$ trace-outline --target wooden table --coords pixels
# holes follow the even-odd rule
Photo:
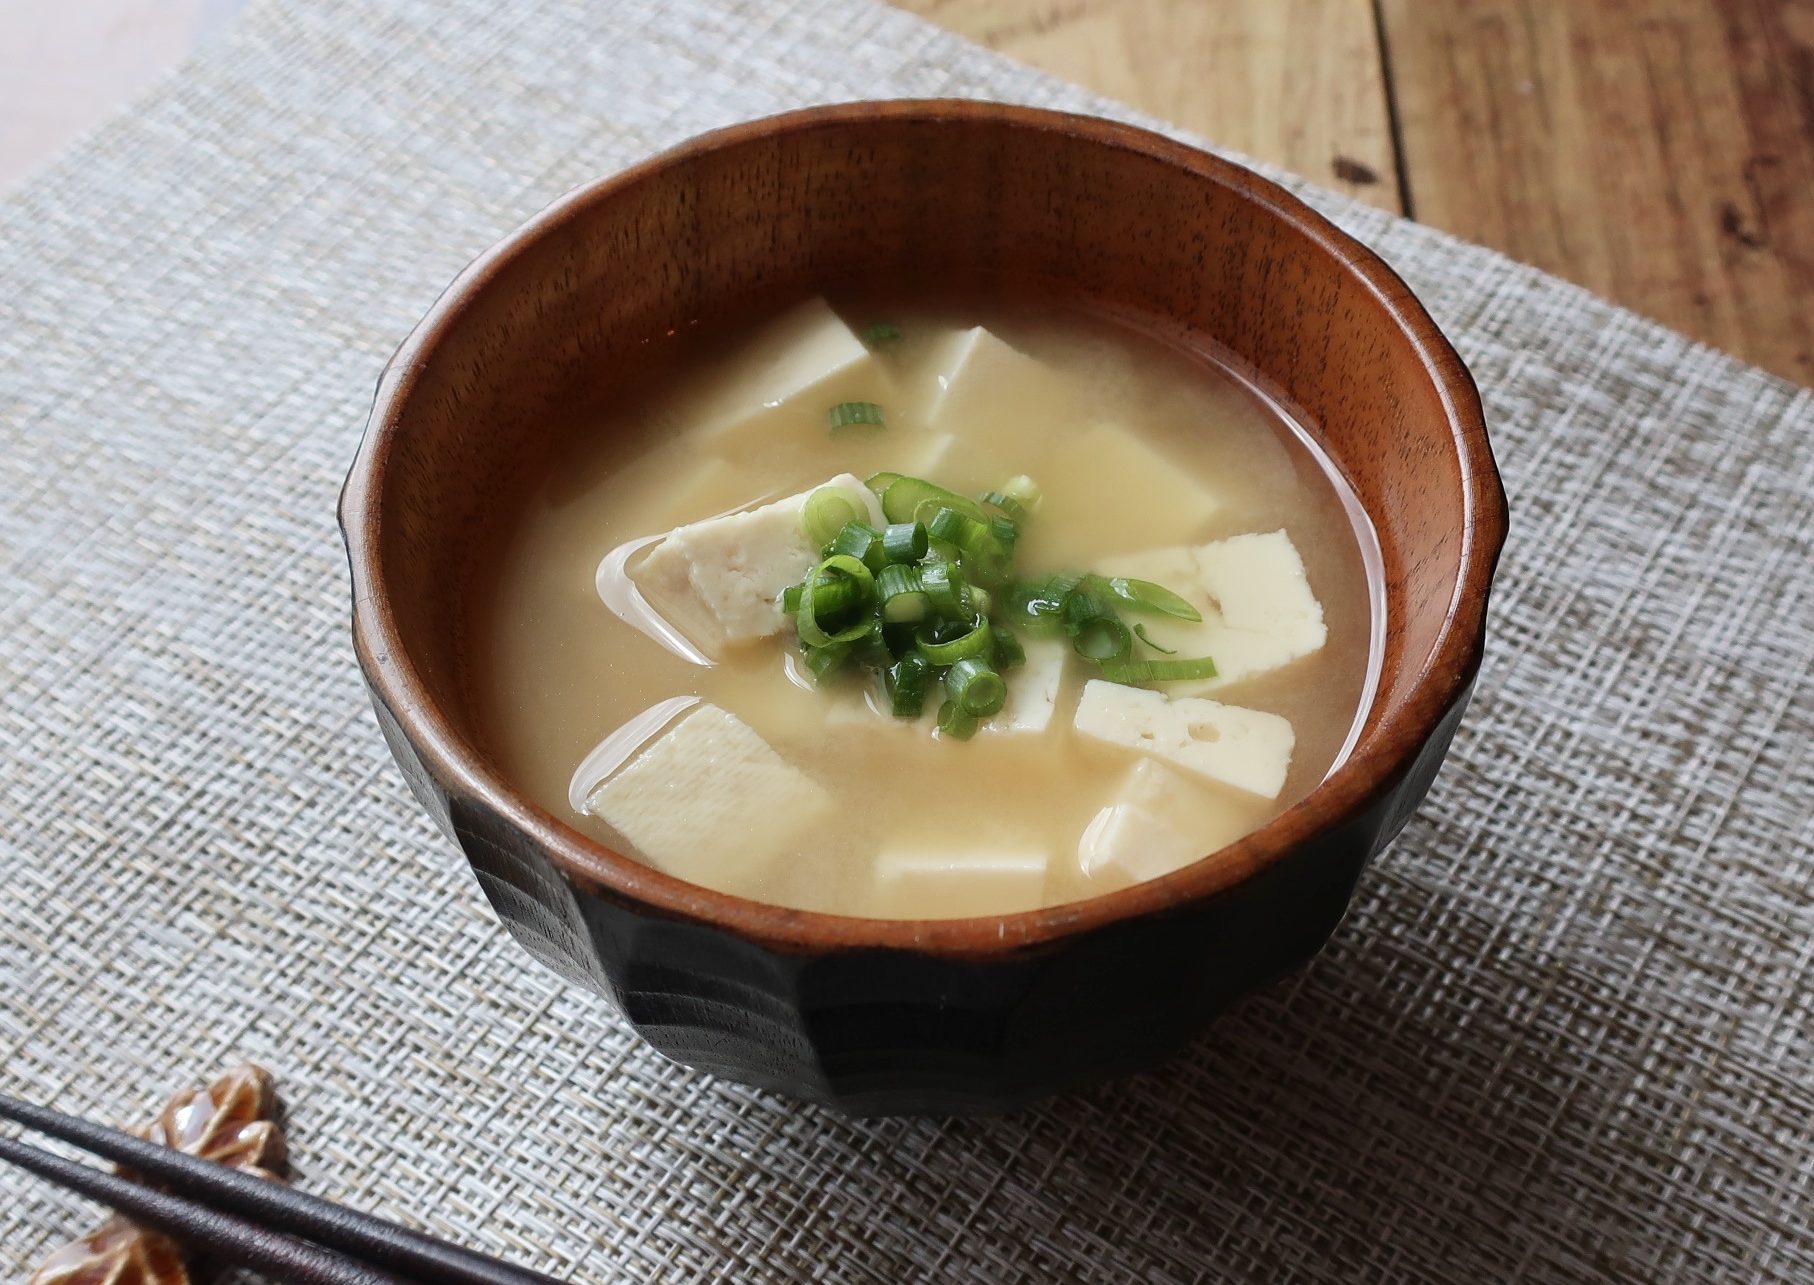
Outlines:
[[[1814,0],[895,0],[936,23],[1246,153],[1530,262],[1791,379],[1814,386]]]
[[[939,24],[1235,148],[1538,265],[1794,380],[1814,386],[1814,0],[895,0]],[[0,0],[0,188],[108,111],[230,18],[245,0]]]

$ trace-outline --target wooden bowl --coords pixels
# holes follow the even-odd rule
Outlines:
[[[854,104],[803,111],[712,133],[562,198],[470,265],[435,304],[387,368],[339,509],[352,569],[355,645],[386,738],[418,799],[467,856],[499,917],[536,959],[610,999],[648,1042],[670,1059],[859,1114],[995,1110],[1152,1063],[1198,1035],[1231,999],[1311,957],[1339,923],[1363,866],[1396,834],[1427,791],[1461,716],[1481,654],[1487,594],[1508,520],[1475,389],[1461,361],[1405,286],[1377,257],[1272,183],[1230,163],[1137,129],[1100,120],[961,100]],[[1305,799],[1256,833],[1172,875],[1083,902],[1005,916],[919,922],[860,919],[778,908],[691,885],[606,849],[527,800],[492,764],[466,688],[460,586],[494,530],[497,486],[517,473],[576,389],[631,375],[647,340],[695,317],[761,311],[857,281],[881,290],[929,280],[961,281],[975,293],[1078,304],[1215,341],[1284,392],[1347,472],[1379,530],[1387,574],[1387,638],[1380,686],[1351,757]]]

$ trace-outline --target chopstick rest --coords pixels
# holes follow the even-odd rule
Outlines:
[[[257,1176],[256,1167],[237,1168],[0,1093],[0,1118],[112,1161],[150,1186],[97,1170],[0,1135],[0,1160],[18,1165],[151,1224],[221,1261],[254,1268],[290,1285],[396,1285],[401,1280],[448,1285],[559,1285],[556,1279]],[[243,1103],[275,1102],[274,1094],[210,1095],[187,1105],[209,1119],[178,1108],[164,1122],[165,1136],[213,1146],[244,1163],[272,1155],[255,1144],[260,1134]],[[149,1277],[138,1259],[117,1260],[133,1285],[164,1285],[184,1278]],[[65,1275],[50,1278],[59,1285],[124,1285],[118,1278]]]
[[[268,1180],[280,1181],[288,1166],[274,1079],[263,1067],[243,1062],[202,1088],[187,1088],[170,1097],[151,1124],[133,1132],[137,1137]],[[117,1215],[90,1234],[53,1252],[31,1276],[29,1285],[84,1285],[103,1281],[111,1285],[189,1285],[188,1259],[181,1245],[159,1231]]]

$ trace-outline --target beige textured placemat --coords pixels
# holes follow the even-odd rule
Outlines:
[[[354,670],[333,504],[381,363],[465,259],[561,190],[707,127],[823,99],[960,93],[1127,114],[878,6],[855,0],[286,0],[270,3],[141,106],[0,206],[0,1085],[78,1111],[131,1119],[180,1074],[250,1054],[281,1070],[307,1187],[587,1281],[1806,1280],[1814,1275],[1814,784],[1814,403],[1802,392],[1498,256],[1312,190],[1310,198],[1384,253],[1420,291],[1473,366],[1487,404],[1515,513],[1478,700],[1428,805],[1372,871],[1335,943],[1304,973],[1242,1004],[1199,1046],[1155,1073],[1004,1120],[853,1123],[679,1070],[642,1049],[600,1000],[559,986],[506,939],[462,863],[419,816],[384,754]],[[0,1266],[11,1268],[89,1224],[86,1208],[0,1172]]]

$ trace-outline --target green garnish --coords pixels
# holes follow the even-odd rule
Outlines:
[[[836,486],[820,487],[808,497],[803,510],[803,525],[809,540],[816,548],[828,544],[846,524],[861,517],[860,509],[847,492]]]
[[[964,712],[978,718],[987,717],[999,711],[1006,702],[1006,686],[998,672],[978,655],[959,660],[947,671],[943,683],[947,696],[958,704]]]
[[[1166,655],[1176,655],[1176,649],[1167,648],[1153,641],[1146,631],[1144,624],[1136,623],[1133,627],[1135,634],[1142,643],[1151,648]]]
[[[930,664],[917,654],[910,654],[891,664],[883,673],[885,689],[890,700],[891,712],[895,717],[916,718],[921,714],[932,671]]]
[[[881,618],[886,623],[916,623],[925,619],[931,610],[930,599],[924,587],[922,574],[918,568],[892,563],[883,569],[877,580],[876,588]]]
[[[864,563],[872,573],[878,573],[886,564],[883,549],[882,533],[860,521],[850,521],[843,526],[825,549],[826,555],[844,555],[853,557]]]
[[[879,348],[888,347],[898,343],[902,337],[899,327],[893,323],[879,322],[870,325],[863,330],[860,337],[863,343],[870,348]]]
[[[968,740],[973,736],[979,724],[978,717],[964,710],[958,701],[947,699],[940,707],[938,715],[938,729],[942,735],[959,740]]]
[[[883,532],[883,552],[888,563],[910,564],[918,562],[926,556],[929,550],[929,533],[924,524],[918,522],[890,523]]]
[[[1103,677],[1109,681],[1126,684],[1213,678],[1217,672],[1213,660],[1207,657],[1192,659],[1105,662],[1102,666]]]
[[[831,407],[828,412],[829,427],[834,431],[858,425],[886,427],[882,407],[872,402],[854,401],[841,403]]]
[[[1179,595],[1153,582],[1123,577],[1088,576],[1085,581],[1092,589],[1106,595],[1127,609],[1163,614],[1192,622],[1200,622],[1202,618],[1199,610]]]
[[[890,523],[918,521],[929,523],[940,508],[949,508],[966,516],[981,521],[985,515],[981,507],[975,502],[923,479],[894,474],[880,494],[884,513]],[[877,479],[885,475],[878,474],[870,479],[869,485],[873,489]]]
[[[951,666],[964,659],[988,657],[993,651],[993,638],[987,620],[977,616],[968,624],[941,622],[920,625],[915,631],[914,636],[919,653],[927,662],[936,667]]]
[[[1066,638],[1075,654],[1099,666],[1103,678],[1128,684],[1214,677],[1213,660],[1134,660],[1135,638],[1156,651],[1175,654],[1120,618],[1124,610],[1199,621],[1198,609],[1163,585],[1130,578],[1063,572],[1017,581],[1012,574],[1016,546],[1040,499],[1039,488],[1023,475],[973,499],[921,478],[883,471],[865,481],[888,519],[882,530],[867,522],[852,497],[832,486],[809,495],[803,516],[807,533],[823,556],[803,580],[785,590],[779,604],[795,621],[806,666],[818,682],[852,669],[872,675],[895,717],[919,718],[932,692],[943,693],[937,719],[941,735],[965,740],[1008,699],[1004,673],[1027,662],[1019,633]]]

